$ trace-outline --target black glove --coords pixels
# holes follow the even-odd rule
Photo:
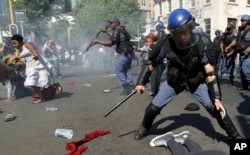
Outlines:
[[[169,67],[168,71],[167,72],[167,80],[169,85],[173,87],[177,86],[178,82],[177,84],[178,79],[177,81],[178,77],[179,71],[177,68],[173,67]]]

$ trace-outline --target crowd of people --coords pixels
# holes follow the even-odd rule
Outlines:
[[[150,82],[151,88],[149,95],[153,97],[146,108],[143,119],[139,127],[134,136],[135,140],[139,140],[147,136],[151,128],[156,117],[160,114],[161,110],[179,94],[184,91],[189,91],[196,100],[214,117],[230,139],[239,139],[243,138],[239,133],[230,118],[225,106],[221,100],[220,82],[224,74],[229,74],[229,84],[234,85],[235,73],[235,62],[239,53],[240,64],[241,90],[248,90],[249,82],[249,74],[245,68],[250,65],[245,60],[249,60],[250,48],[250,15],[243,15],[241,19],[241,25],[236,36],[235,33],[235,26],[231,24],[227,25],[225,31],[215,30],[216,37],[212,40],[202,32],[198,31],[194,31],[198,25],[189,11],[183,8],[179,8],[171,12],[168,18],[168,23],[167,28],[161,21],[157,21],[155,26],[157,34],[149,33],[145,38],[145,42],[139,47],[132,44],[130,35],[118,18],[113,18],[107,21],[110,25],[111,32],[106,29],[102,29],[102,32],[108,35],[110,40],[104,41],[96,39],[92,40],[92,45],[100,44],[99,53],[99,59],[100,63],[104,63],[104,51],[110,50],[110,54],[107,58],[114,57],[116,51],[116,56],[115,71],[117,79],[123,88],[123,91],[119,95],[129,95],[134,89],[140,94],[145,91],[146,84]],[[33,88],[34,94],[33,99],[33,103],[39,103],[54,97],[56,93],[62,91],[60,84],[54,81],[52,67],[55,71],[55,77],[61,79],[60,65],[58,53],[55,44],[53,40],[49,40],[45,43],[43,48],[44,56],[40,55],[33,43],[24,42],[22,35],[15,35],[11,37],[11,45],[20,53],[14,57],[20,59],[20,64],[15,64],[13,70],[21,73],[23,68],[16,66],[25,64],[24,85],[26,87]],[[141,52],[141,71],[136,84],[134,81],[131,67],[135,52]],[[6,76],[0,78],[2,83],[6,84],[8,93],[6,102],[11,102],[13,81],[7,73]],[[171,135],[166,145],[171,146],[174,142],[174,135]],[[8,69],[12,66],[8,64],[1,64],[2,68]],[[86,55],[83,55],[84,64],[89,67],[89,65],[86,59]],[[10,47],[6,43],[4,52]],[[165,31],[166,27],[169,32],[169,35]],[[14,50],[10,54],[15,55]],[[8,56],[5,53],[4,57]],[[107,61],[112,62],[112,60]]]

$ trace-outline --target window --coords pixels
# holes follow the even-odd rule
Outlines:
[[[210,4],[211,2],[211,0],[205,0],[205,4]]]
[[[191,7],[195,7],[196,5],[195,6],[196,0],[191,0]]]
[[[211,35],[211,19],[210,18],[206,18],[205,20],[204,18],[205,28],[205,32],[209,37],[210,39]]]
[[[142,6],[146,6],[146,0],[141,0],[141,4]]]
[[[4,13],[3,1],[1,0],[0,1],[0,15],[3,15]]]
[[[179,5],[181,9],[183,6],[183,0],[179,0]]]
[[[160,1],[159,6],[159,14],[162,15],[162,3]]]
[[[236,28],[237,19],[235,18],[228,18],[227,21],[228,24],[231,24],[235,26]]]
[[[172,11],[171,8],[172,5],[171,0],[169,0],[169,9],[168,7],[169,11],[170,13]]]

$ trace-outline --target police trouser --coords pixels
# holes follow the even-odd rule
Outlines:
[[[134,52],[131,52],[126,54],[122,53],[117,57],[115,68],[116,75],[118,80],[122,85],[127,85],[125,84],[132,85],[133,85],[133,79],[131,66],[132,64],[132,60],[134,56]]]
[[[167,81],[165,81],[160,85],[160,89],[158,93],[146,109],[143,121],[142,122],[142,126],[147,129],[150,129],[155,118],[160,112],[162,108],[163,107],[167,105],[170,101],[174,99],[176,95],[177,95],[185,89],[185,87],[178,87],[174,88],[168,85]],[[204,84],[201,84],[197,87],[196,88],[189,86],[190,93],[191,93],[193,97],[197,99],[207,110],[207,111],[215,117],[222,128],[225,130],[229,137],[234,138],[238,136],[239,136],[239,134],[231,120],[227,114],[223,120],[221,117],[219,111],[215,109],[215,107],[212,103],[208,90],[208,87],[206,83],[202,83]]]
[[[243,88],[248,88],[249,83],[245,76],[243,72],[242,65],[243,61],[247,58],[246,57],[245,55],[241,55],[240,58],[240,65],[239,63],[240,67],[240,72],[241,84]]]

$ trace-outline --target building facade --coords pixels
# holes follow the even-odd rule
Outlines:
[[[211,39],[215,37],[214,33],[216,29],[223,31],[224,31],[227,25],[229,24],[233,24],[237,28],[240,24],[240,19],[242,15],[246,14],[250,14],[250,0],[154,0],[154,16],[155,20],[159,19],[161,20],[166,24],[167,24],[167,20],[170,13],[172,11],[178,8],[184,8],[190,11],[195,18],[197,23],[199,23],[205,32],[209,35]]]

